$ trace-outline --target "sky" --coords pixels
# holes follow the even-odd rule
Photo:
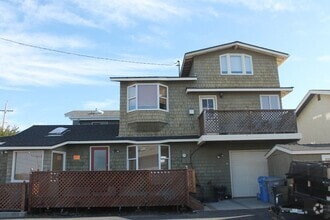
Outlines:
[[[64,125],[72,123],[64,114],[73,110],[92,110],[96,108],[103,110],[119,110],[119,83],[110,81],[109,77],[132,76],[178,76],[177,60],[182,62],[183,56],[187,52],[235,41],[239,41],[287,53],[291,56],[279,67],[280,87],[294,87],[293,91],[282,99],[284,109],[295,109],[309,89],[330,89],[330,1],[326,0],[161,0],[62,0],[0,0],[0,111],[8,103],[8,108],[14,112],[7,112],[5,125],[16,126],[23,130],[33,125]],[[148,65],[142,63],[151,63],[156,65]]]

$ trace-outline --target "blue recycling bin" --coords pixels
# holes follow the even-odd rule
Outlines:
[[[266,181],[269,177],[270,176],[259,176],[258,179],[260,193],[257,196],[258,199],[264,202],[269,202],[269,197]]]

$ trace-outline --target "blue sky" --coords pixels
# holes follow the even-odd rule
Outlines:
[[[8,108],[15,110],[7,115],[6,125],[17,126],[22,130],[36,124],[68,124],[72,122],[63,115],[72,110],[91,110],[96,108],[104,110],[119,109],[119,84],[108,79],[112,76],[178,76],[178,71],[175,62],[182,59],[186,52],[238,40],[247,43],[289,53],[290,57],[279,68],[281,87],[294,87],[294,91],[283,99],[283,108],[294,109],[309,89],[330,89],[330,18],[330,0],[198,0],[194,1],[188,0],[124,0],[68,0],[64,1],[52,0],[35,1],[29,0],[0,0],[0,37],[36,46],[99,57],[115,59],[166,64],[171,65],[144,65],[87,58],[57,53],[24,46],[0,40],[0,110],[8,99]]]

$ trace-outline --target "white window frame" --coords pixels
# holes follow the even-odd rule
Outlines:
[[[262,94],[264,95],[260,95],[260,108],[263,110],[277,110],[282,109],[279,95],[269,94]],[[270,105],[270,109],[264,109],[262,103],[263,105],[262,101],[262,97],[268,97],[269,101],[271,100],[270,97],[277,97],[277,99],[279,107],[278,109],[272,108],[272,105],[271,107]],[[270,104],[271,105],[271,102],[269,102]]]
[[[322,154],[321,156],[321,160],[324,161],[330,161],[330,154]]]
[[[169,110],[169,90],[168,86],[158,83],[137,83],[127,87],[127,112],[138,111],[159,110],[168,112]],[[158,104],[157,108],[151,109],[139,109],[138,106],[139,101],[138,98],[138,87],[144,85],[153,85],[157,86],[157,104]],[[135,99],[136,103],[135,101],[136,105],[135,108],[130,110],[129,107],[129,101],[133,99]],[[130,98],[129,97],[129,90],[131,87],[135,87],[135,96]],[[165,87],[166,89],[166,97],[161,97],[160,94],[160,87]],[[165,99],[166,101],[166,109],[164,109],[160,108],[160,99]]]
[[[41,152],[41,170],[39,171],[43,171],[44,154],[44,151],[42,150],[33,150],[29,151],[23,150],[25,151],[13,151],[12,169],[11,178],[11,182],[29,182],[29,180],[18,180],[14,179],[16,166],[16,154],[17,152],[21,153],[24,152],[28,153],[33,152]]]
[[[63,156],[63,171],[67,170],[66,169],[66,152],[62,151],[52,151],[51,156],[51,170],[53,170],[53,155],[54,153],[58,154],[62,154]]]
[[[136,170],[140,170],[138,164],[139,166],[139,150],[138,152],[139,147],[144,146],[148,146],[147,144],[143,144],[141,145],[131,145],[127,146],[127,152],[126,162],[127,166],[126,167],[128,171],[129,169],[129,161],[134,160],[135,160],[135,164]],[[168,151],[169,155],[168,158],[166,158],[168,161],[168,168],[170,171],[171,167],[171,152],[170,145],[160,144],[152,145],[150,146],[154,146],[158,148],[158,170],[161,170],[161,151],[161,147],[164,146],[168,147]],[[129,158],[129,151],[128,149],[134,147],[135,147],[135,158]]]
[[[252,56],[246,54],[242,54],[228,53],[229,54],[224,54],[219,56],[220,66],[220,74],[223,75],[244,75],[249,76],[254,74],[253,67]],[[242,67],[242,73],[232,73],[231,68],[231,56],[239,56],[241,57]],[[227,73],[223,73],[223,68],[221,64],[221,58],[224,57],[226,58],[227,69]],[[247,73],[246,68],[246,63],[245,58],[247,57],[250,59],[251,73]]]
[[[200,95],[199,98],[199,109],[200,111],[198,112],[202,113],[203,109],[203,106],[202,101],[205,99],[213,99],[214,103],[214,110],[218,109],[217,108],[217,96],[215,95]]]

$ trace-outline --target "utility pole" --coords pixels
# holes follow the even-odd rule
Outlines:
[[[0,112],[3,112],[3,116],[1,129],[4,130],[5,126],[6,113],[7,114],[9,112],[13,112],[13,110],[11,110],[7,109],[8,100],[7,102],[6,100],[5,108],[4,109],[0,109]]]

